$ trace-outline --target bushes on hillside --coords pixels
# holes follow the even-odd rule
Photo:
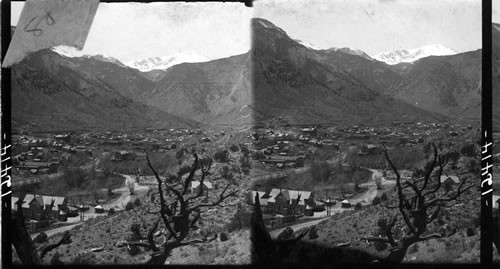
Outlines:
[[[236,152],[239,151],[239,147],[236,145],[234,144],[229,147],[229,148],[232,152]]]
[[[381,198],[377,196],[377,197],[374,198],[372,202],[372,206],[373,204],[374,206],[380,204],[381,202]]]
[[[287,240],[294,239],[294,231],[291,227],[287,227],[279,234],[277,239],[280,240]]]
[[[108,215],[113,215],[115,213],[115,209],[114,208],[110,208],[108,212]]]
[[[251,168],[251,164],[249,158],[247,157],[242,156],[240,159],[241,170],[242,170],[245,175],[248,175],[250,172]]]
[[[355,210],[359,210],[362,209],[362,205],[359,201],[358,204],[357,202],[354,208]]]
[[[134,202],[134,207],[137,207],[142,205],[142,204],[139,198],[136,198]]]
[[[474,157],[476,154],[476,148],[475,144],[471,143],[465,144],[467,145],[462,146],[461,150],[461,154],[468,157]]]
[[[229,152],[226,150],[222,150],[217,152],[216,152],[213,157],[214,160],[221,163],[225,163],[229,162]]]
[[[251,212],[244,207],[240,202],[237,206],[237,209],[235,215],[231,218],[230,222],[226,225],[225,229],[226,229],[230,232],[237,230],[246,228],[250,226],[251,222]]]
[[[316,226],[313,226],[309,232],[308,237],[309,235],[309,239],[314,240],[312,239],[317,239],[319,236],[317,232],[317,230]]]
[[[125,210],[127,210],[128,211],[133,209],[134,208],[134,204],[130,201],[126,204]]]

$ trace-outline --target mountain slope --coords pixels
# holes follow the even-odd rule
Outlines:
[[[401,80],[402,76],[398,73],[392,70],[392,68],[386,64],[372,59],[362,52],[353,53],[351,49],[347,50],[339,49],[331,49],[327,50],[317,51],[330,65],[337,66],[341,68],[369,88],[378,92],[383,92]]]
[[[384,93],[393,96],[417,107],[459,119],[467,119],[480,120],[481,90],[481,50],[448,56],[433,56],[424,58],[417,61],[407,68],[400,83],[394,85]]]
[[[250,82],[250,59],[248,54],[244,54],[202,63],[185,63],[173,66],[164,73],[151,90],[142,93],[136,97],[142,102],[173,114],[209,124],[224,125],[242,125],[251,123],[251,117],[245,118],[240,117],[240,110],[243,106],[252,104],[251,94],[252,90]]]
[[[100,65],[89,63],[93,59],[76,59],[64,57],[49,50],[43,50],[32,55],[12,68],[12,120],[14,129],[26,124],[35,123],[38,130],[60,130],[93,128],[110,129],[124,129],[147,127],[183,127],[196,126],[195,122],[183,119],[144,105],[124,96],[102,78],[98,77],[99,71],[91,72],[92,68]],[[106,63],[115,66],[113,63]]]
[[[254,106],[257,122],[265,122],[274,117],[280,116],[295,124],[306,124],[338,121],[361,122],[384,122],[398,120],[438,120],[444,117],[417,108],[379,93],[369,88],[352,74],[344,70],[342,66],[336,65],[331,59],[292,40],[285,32],[267,20],[259,19],[253,19],[252,23],[253,31],[253,43],[252,52],[254,67],[253,71],[254,93]]]

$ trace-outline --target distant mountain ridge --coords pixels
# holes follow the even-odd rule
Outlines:
[[[148,58],[127,63],[127,65],[131,67],[139,70],[143,72],[148,72],[154,70],[165,70],[172,66],[183,63],[189,63],[206,62],[211,60],[206,57],[190,51],[185,52],[181,52],[171,56],[155,57]]]

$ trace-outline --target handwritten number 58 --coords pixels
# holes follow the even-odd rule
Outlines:
[[[40,17],[36,16],[34,17],[25,25],[24,30],[25,32],[29,32],[33,33],[34,36],[39,36],[43,34],[43,30],[39,28],[38,27],[40,23],[44,20],[48,26],[55,24],[55,19],[51,16],[50,12],[46,12],[46,14],[45,15]]]

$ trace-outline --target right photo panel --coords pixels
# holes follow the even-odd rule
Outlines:
[[[482,24],[481,1],[466,0],[452,1],[390,0],[368,1],[337,0],[333,1],[259,0],[254,3],[254,17],[252,21],[252,65],[253,97],[252,114],[255,125],[252,136],[254,162],[249,203],[254,205],[252,232],[253,262],[257,264],[290,264],[309,267],[318,264],[363,263],[480,263],[480,230],[481,112]],[[500,24],[493,24],[494,57],[500,57],[498,53]],[[494,115],[495,132],[500,132],[499,112]],[[494,60],[494,77],[498,70],[500,59]],[[499,260],[497,249],[494,259]]]
[[[492,95],[493,99],[492,104],[492,113],[493,145],[493,159],[494,165],[492,169],[493,179],[493,190],[492,203],[493,211],[492,215],[493,219],[493,224],[492,228],[494,248],[493,249],[493,262],[497,264],[500,263],[500,208],[499,210],[500,201],[500,147],[495,144],[500,143],[500,5],[499,1],[493,1],[492,4]]]

